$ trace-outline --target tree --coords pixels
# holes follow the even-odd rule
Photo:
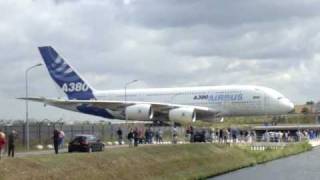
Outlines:
[[[307,100],[306,105],[314,105],[314,101],[308,101]]]
[[[301,110],[301,113],[306,114],[310,113],[309,112],[309,109],[307,107],[303,107]]]

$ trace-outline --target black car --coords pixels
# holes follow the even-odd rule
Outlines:
[[[69,144],[68,148],[68,152],[88,152],[103,151],[105,146],[104,143],[103,143],[93,135],[83,134],[79,134],[78,136],[77,134]]]
[[[197,131],[193,136],[193,142],[206,142],[205,131]]]

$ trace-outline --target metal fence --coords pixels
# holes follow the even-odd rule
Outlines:
[[[32,146],[40,144],[45,145],[52,144],[52,140],[53,134],[54,129],[62,130],[65,134],[65,142],[70,141],[75,135],[80,134],[92,134],[96,136],[100,139],[104,141],[117,141],[117,131],[120,127],[123,133],[123,138],[125,141],[130,128],[138,128],[144,131],[147,127],[143,124],[128,125],[126,124],[109,124],[105,123],[97,124],[80,124],[68,125],[61,123],[52,124],[40,123],[34,123],[29,125],[29,129],[30,145]],[[13,129],[17,132],[18,136],[16,141],[18,145],[26,146],[26,128],[25,124],[19,124],[17,125],[12,125],[8,126],[0,125],[0,131],[4,132],[7,136]],[[164,138],[170,138],[172,135],[172,127],[159,127],[153,126],[155,127],[151,127],[154,131],[160,128],[163,132]],[[185,128],[181,127],[177,127],[176,130],[179,136],[180,137],[184,137],[185,133]]]
[[[123,140],[126,141],[128,132],[132,128],[137,128],[142,130],[144,136],[145,130],[150,127],[154,133],[159,129],[163,132],[163,141],[172,141],[173,135],[173,127],[167,126],[155,126],[148,124],[112,124],[106,123],[84,124],[75,124],[71,125],[62,123],[40,123],[31,123],[29,127],[30,131],[29,130],[30,144],[32,148],[39,144],[44,145],[52,144],[53,140],[53,132],[55,128],[64,131],[65,135],[65,142],[69,142],[76,134],[93,134],[103,141],[108,142],[114,142],[118,140],[117,133],[118,128],[121,128],[123,136]],[[205,137],[207,142],[261,142],[294,142],[313,137],[317,137],[320,135],[319,131],[305,131],[304,134],[300,132],[301,137],[297,135],[295,131],[289,134],[287,138],[286,138],[284,130],[281,134],[280,131],[272,132],[265,133],[263,134],[253,130],[249,131],[245,129],[237,129],[237,131],[230,131],[229,133],[222,136],[219,133],[219,129],[212,131],[208,128],[196,128],[196,132],[205,132]],[[26,127],[24,123],[18,123],[20,124],[6,125],[0,125],[0,130],[8,135],[13,130],[17,131],[18,137],[16,143],[19,146],[26,146]],[[182,127],[174,127],[179,141],[190,141],[190,137],[186,132],[186,128]],[[282,136],[275,136],[280,133]],[[311,136],[311,132],[316,135]],[[239,133],[242,132],[249,132],[247,133]]]

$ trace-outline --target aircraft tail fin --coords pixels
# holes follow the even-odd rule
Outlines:
[[[42,46],[44,47],[39,47],[39,50],[51,77],[64,92],[68,97],[70,99],[87,100],[91,99],[95,99],[93,92],[93,90],[89,84],[82,78],[81,78],[75,70],[50,46]]]

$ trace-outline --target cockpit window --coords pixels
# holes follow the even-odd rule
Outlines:
[[[253,99],[260,99],[260,96],[253,96]]]
[[[276,99],[280,100],[284,98],[283,97],[279,97]]]

